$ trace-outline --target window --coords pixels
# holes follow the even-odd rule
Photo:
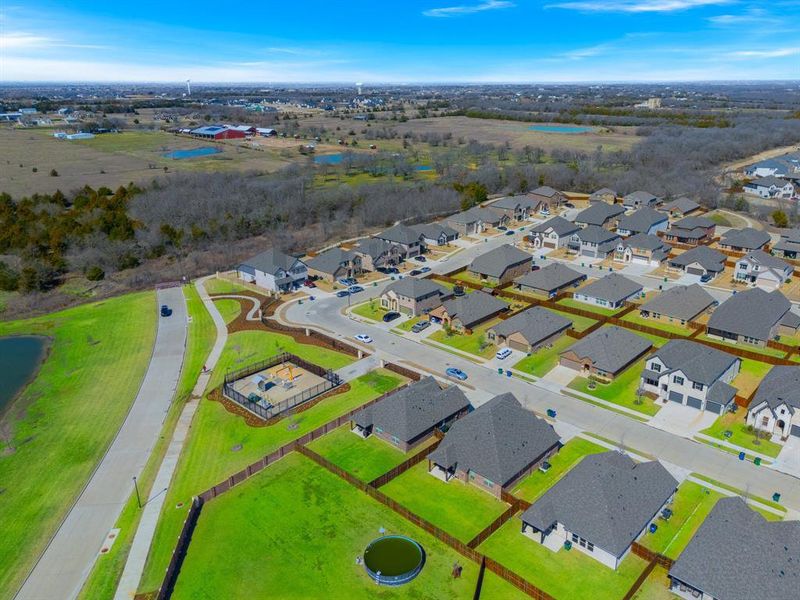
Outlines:
[[[694,382],[692,384],[693,389],[701,391],[704,389],[704,385],[702,383]]]
[[[380,427],[376,426],[375,428],[375,432],[378,433],[382,433],[383,431],[384,430]]]
[[[487,479],[484,479],[484,484],[485,486],[490,488],[494,486],[493,482]]]
[[[673,378],[673,382],[678,385],[683,385],[684,383],[684,378],[683,378],[679,376],[674,376]]]
[[[762,416],[762,421],[761,426],[765,428],[768,427],[769,423],[769,416],[764,416],[763,418]]]
[[[655,372],[660,372],[661,370],[661,365],[657,363],[653,362],[655,363],[651,363],[651,370]]]
[[[593,552],[594,548],[594,544],[590,542],[587,542],[587,550],[591,552]]]
[[[572,541],[573,543],[577,543],[579,541],[579,537],[577,534],[573,533],[572,536]]]

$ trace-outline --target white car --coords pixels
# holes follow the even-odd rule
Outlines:
[[[369,335],[365,334],[359,334],[355,336],[356,340],[363,343],[368,344],[373,342],[372,338]]]
[[[503,360],[508,357],[512,355],[512,350],[506,347],[496,352],[496,358],[500,360]]]

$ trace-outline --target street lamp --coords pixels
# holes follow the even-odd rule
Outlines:
[[[136,493],[138,507],[141,509],[142,507],[138,487],[137,480],[136,476],[132,477]]]

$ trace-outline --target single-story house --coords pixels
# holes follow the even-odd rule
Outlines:
[[[694,216],[687,216],[671,224],[664,234],[667,241],[675,242],[690,245],[698,245],[701,243],[712,240],[715,234],[716,223],[710,219],[704,217]]]
[[[542,203],[536,199],[523,195],[518,196],[510,196],[499,199],[487,206],[487,208],[496,212],[499,214],[507,216],[510,220],[519,222],[527,220],[538,211]]]
[[[620,239],[620,235],[598,226],[590,225],[583,229],[580,229],[571,236],[567,246],[570,251],[578,253],[582,256],[596,258],[606,258],[614,251]]]
[[[568,543],[572,549],[586,554],[609,568],[616,569],[628,553],[632,545],[648,528],[674,496],[678,482],[659,461],[638,463],[625,454],[612,450],[603,453],[586,456],[527,509],[521,515],[523,534],[555,551]]]
[[[614,251],[613,259],[618,262],[643,264],[653,266],[658,266],[668,258],[671,247],[667,244],[657,235],[642,233],[638,233],[626,238],[620,238]]]
[[[662,402],[670,401],[703,411],[707,410],[716,414],[721,414],[732,407],[737,390],[730,384],[739,372],[742,361],[737,357],[703,344],[689,340],[673,339],[657,350],[649,357],[641,376],[641,387],[646,391],[656,394]]]
[[[405,258],[412,258],[425,252],[425,245],[419,232],[406,225],[401,224],[397,224],[377,234],[373,235],[373,237],[399,246],[401,255]]]
[[[690,285],[677,285],[667,289],[651,300],[646,302],[640,306],[640,316],[649,319],[666,323],[678,323],[682,325],[695,320],[718,303],[705,289],[698,284]]]
[[[572,235],[576,234],[581,228],[577,225],[559,216],[556,216],[532,228],[531,229],[527,239],[534,248],[561,248],[567,246]]]
[[[441,320],[443,324],[448,325],[458,331],[462,331],[473,328],[507,310],[509,306],[503,300],[481,291],[475,292],[451,299],[446,300],[438,307],[429,312],[431,317]]]
[[[772,250],[776,256],[788,259],[797,259],[800,254],[800,229],[792,229],[781,233],[781,238],[774,246]]]
[[[622,217],[617,224],[617,231],[620,235],[629,236],[640,233],[649,234],[655,234],[659,231],[666,231],[669,222],[667,215],[652,208],[645,206],[629,214]]]
[[[721,236],[718,247],[728,250],[740,252],[749,252],[757,249],[761,249],[771,241],[770,235],[765,231],[749,227],[740,229],[731,229]]]
[[[639,359],[652,347],[652,342],[648,339],[640,336],[620,327],[611,325],[599,328],[560,353],[559,363],[586,376],[595,376],[610,380],[614,378]]]
[[[460,233],[451,227],[440,223],[431,223],[427,224],[414,225],[412,229],[420,233],[425,244],[429,246],[443,246],[458,239]]]
[[[667,203],[659,208],[673,218],[681,219],[698,211],[702,208],[700,204],[686,197],[682,197]]]
[[[600,202],[605,202],[610,204],[614,204],[616,202],[617,194],[615,190],[608,188],[602,188],[592,193],[589,197],[589,203]]]
[[[756,250],[737,260],[734,275],[735,280],[745,282],[751,285],[771,291],[779,288],[782,284],[790,281],[795,267],[784,261],[761,250]]]
[[[734,294],[725,301],[712,313],[707,326],[707,334],[711,337],[734,342],[741,342],[758,346],[765,346],[767,341],[781,335],[795,335],[800,325],[800,316],[790,310],[792,303],[778,290],[767,292],[759,288],[752,288],[745,291]]]
[[[443,429],[469,412],[470,404],[463,391],[456,385],[442,388],[431,375],[400,389],[352,415],[351,430],[365,438],[373,434],[403,451],[407,452],[428,438],[436,428]]]
[[[759,430],[764,431],[784,441],[790,436],[795,437],[800,437],[800,366],[774,366],[762,380],[748,408],[746,423]]]
[[[756,195],[762,198],[791,198],[795,192],[794,186],[791,181],[772,176],[767,176],[750,181],[743,186],[744,192]]]
[[[705,246],[698,246],[668,260],[668,266],[671,270],[678,271],[682,271],[688,274],[703,276],[708,274],[715,277],[724,271],[725,265],[727,258],[723,253]]]
[[[649,192],[638,190],[640,191],[635,191],[623,197],[623,205],[629,209],[638,209],[644,207],[649,207],[654,208],[659,202],[659,198]]]
[[[521,291],[542,294],[551,297],[556,295],[561,291],[568,288],[577,286],[587,279],[587,275],[574,270],[561,263],[553,262],[539,270],[530,272],[515,280],[515,287]]]
[[[593,225],[613,229],[618,218],[625,213],[625,208],[621,205],[602,202],[594,202],[588,207],[576,215],[574,223],[582,227]]]
[[[763,515],[749,507],[741,496],[720,498],[669,570],[670,592],[686,600],[796,600],[800,578],[800,521],[769,521]]]
[[[375,271],[379,268],[391,267],[399,264],[402,260],[402,251],[399,246],[381,239],[373,238],[369,238],[359,242],[352,250],[360,257],[362,269],[368,271]]]
[[[527,194],[528,198],[533,201],[538,202],[548,207],[551,211],[555,208],[566,202],[566,197],[560,192],[549,186],[540,186]]]
[[[487,330],[487,339],[499,346],[505,344],[510,348],[530,353],[534,351],[543,345],[550,343],[559,337],[572,326],[572,321],[543,307],[537,306],[523,311],[507,319],[500,322]]]
[[[485,280],[495,283],[503,284],[531,271],[532,255],[509,244],[504,244],[492,250],[478,256],[469,265],[468,270],[471,274]]]
[[[446,482],[456,479],[466,484],[472,484],[500,498],[504,489],[512,486],[559,450],[561,445],[559,437],[551,425],[523,407],[512,393],[504,393],[493,398],[453,424],[437,448],[428,455],[428,469],[430,473]]]
[[[239,264],[236,269],[238,278],[273,292],[288,292],[299,287],[308,277],[308,272],[306,264],[298,258],[289,255],[277,249],[272,248],[253,257]]]
[[[339,247],[326,250],[317,255],[306,260],[306,264],[308,268],[308,273],[310,277],[317,277],[330,282],[334,282],[338,279],[343,278],[350,278],[358,276],[362,271],[362,267],[361,256],[353,250],[346,250]]]
[[[381,307],[391,311],[399,312],[407,315],[418,316],[441,305],[444,300],[452,296],[452,292],[434,281],[429,279],[420,279],[412,277],[407,277],[397,280],[386,286],[380,296]]]
[[[486,227],[480,215],[475,212],[471,209],[449,216],[445,220],[446,225],[455,230],[462,236],[478,235],[484,231]]]
[[[641,294],[643,286],[618,273],[611,273],[581,288],[572,294],[576,301],[605,308],[614,309],[621,308],[625,302]]]

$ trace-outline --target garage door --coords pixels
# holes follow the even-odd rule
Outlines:
[[[581,253],[582,256],[586,256],[593,257],[595,256],[595,252],[591,250],[582,250]]]
[[[530,351],[528,345],[522,342],[514,340],[507,340],[507,344],[510,348],[524,352]]]
[[[688,267],[686,270],[687,273],[697,275],[701,275],[701,277],[704,273],[704,271],[702,268],[698,267]]]
[[[716,414],[721,414],[722,410],[722,405],[717,403],[707,401],[706,403],[706,407],[705,407],[707,411],[712,412]]]
[[[687,396],[687,405],[698,410],[702,408],[702,400],[700,399],[689,396],[688,398]]]
[[[790,431],[790,435],[796,437],[800,437],[800,425],[792,425]]]
[[[543,244],[544,247],[549,248],[556,248],[556,242],[548,241],[544,241]]]
[[[679,393],[674,391],[670,391],[669,394],[669,400],[679,403],[683,403],[683,395]]]

